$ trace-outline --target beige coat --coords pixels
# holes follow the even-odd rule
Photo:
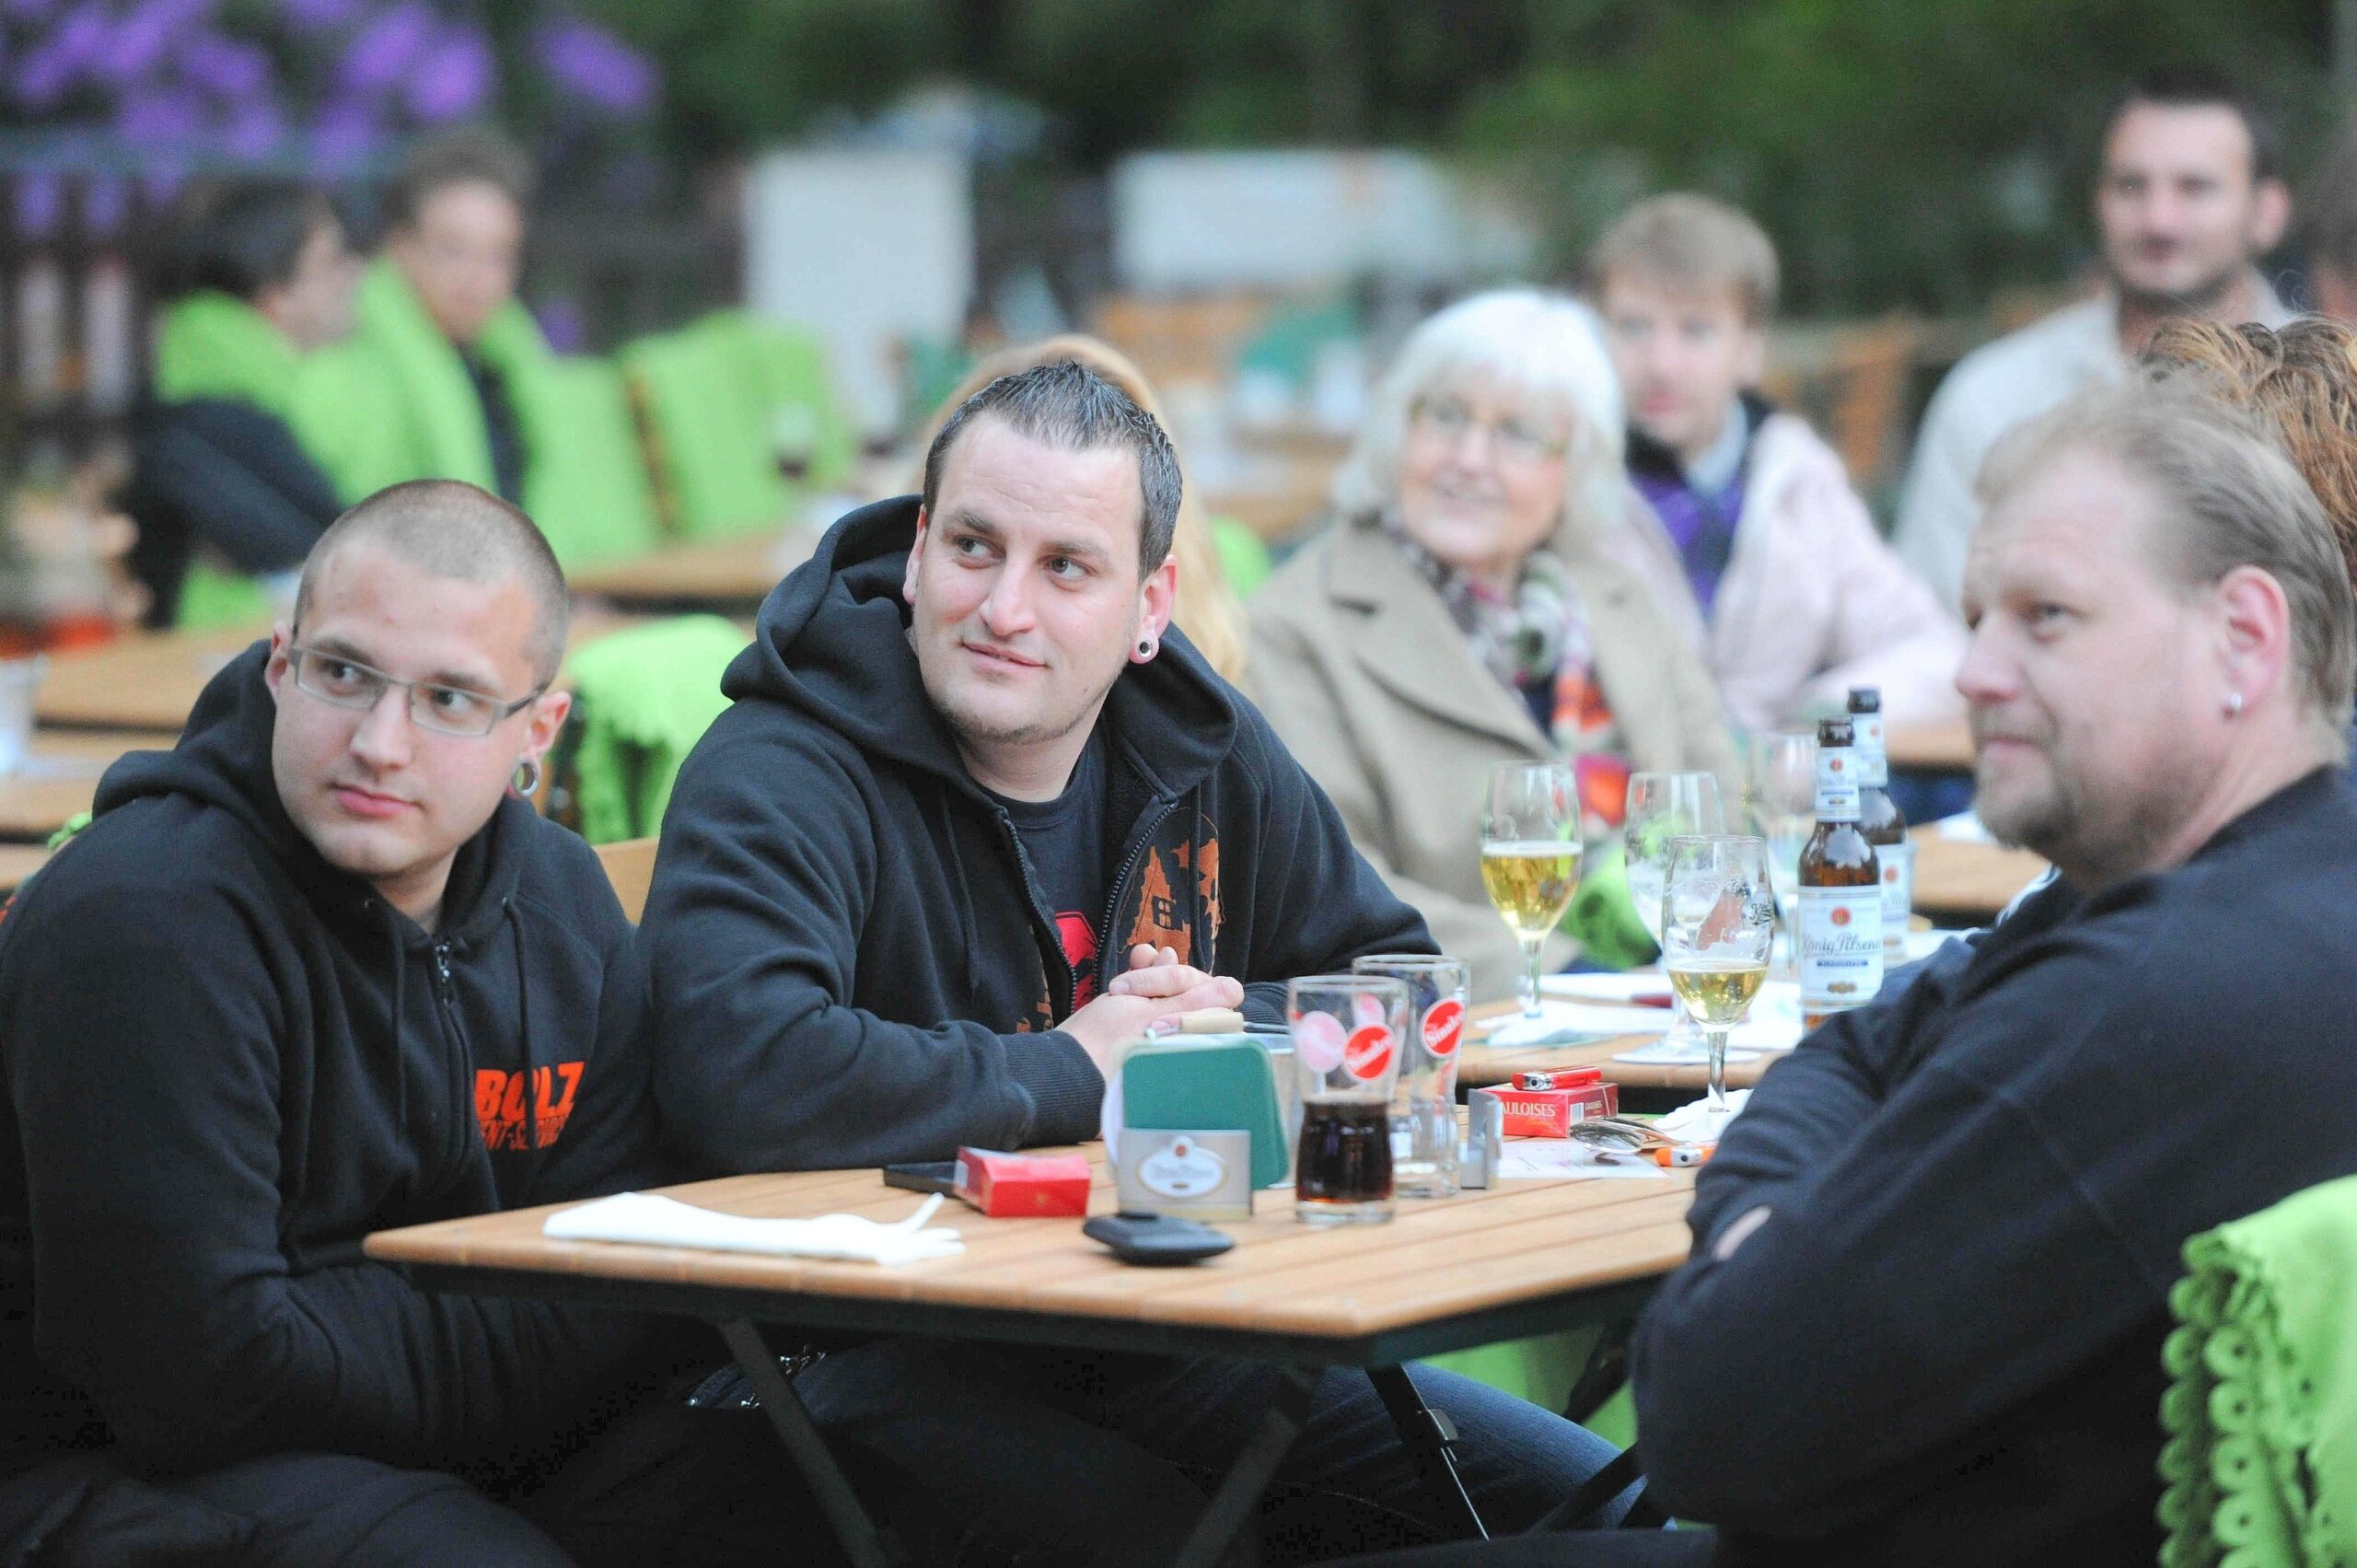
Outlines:
[[[1248,683],[1281,738],[1336,804],[1355,842],[1399,896],[1422,911],[1443,951],[1468,961],[1477,1002],[1513,996],[1522,962],[1518,945],[1489,904],[1480,883],[1478,847],[1489,766],[1503,760],[1550,760],[1556,753],[1526,706],[1479,661],[1437,593],[1379,530],[1365,524],[1335,526],[1301,549],[1253,598]],[[1599,685],[1617,718],[1631,758],[1638,771],[1711,770],[1733,788],[1734,749],[1710,679],[1700,659],[1631,570],[1562,535],[1555,540],[1589,615]],[[1561,935],[1550,939],[1549,968],[1560,968],[1577,949]]]

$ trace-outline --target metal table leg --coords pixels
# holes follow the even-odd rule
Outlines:
[[[780,1372],[775,1355],[760,1329],[749,1320],[732,1319],[716,1325],[794,1462],[811,1487],[821,1508],[855,1568],[896,1568],[875,1525],[834,1458],[791,1381]]]
[[[1385,1404],[1444,1519],[1449,1519],[1463,1539],[1486,1539],[1490,1538],[1457,1469],[1452,1447],[1458,1434],[1446,1414],[1430,1410],[1402,1367],[1368,1367],[1367,1376]]]
[[[1318,1375],[1316,1369],[1286,1367],[1265,1416],[1245,1445],[1176,1560],[1173,1568],[1213,1568],[1240,1530],[1304,1426]]]

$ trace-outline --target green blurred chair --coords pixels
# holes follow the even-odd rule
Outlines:
[[[741,309],[714,312],[679,331],[639,340],[624,348],[621,359],[638,398],[653,452],[653,466],[668,502],[671,528],[682,539],[711,539],[776,530],[790,522],[803,498],[842,484],[851,477],[857,456],[857,436],[839,400],[819,339],[811,333],[761,319]],[[781,458],[795,459],[804,470],[796,481],[781,473]]]

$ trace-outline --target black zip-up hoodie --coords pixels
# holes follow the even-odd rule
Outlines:
[[[1053,1027],[1074,1009],[1074,981],[1049,910],[1027,872],[1008,813],[971,779],[922,684],[900,590],[919,504],[909,496],[850,513],[763,604],[755,641],[727,669],[722,689],[733,701],[683,766],[671,797],[644,921],[658,1028],[657,1091],[673,1142],[735,1170],[837,1167],[946,1156],[960,1144],[1005,1147],[1094,1137],[1104,1083],[1079,1042]],[[1186,963],[1246,982],[1248,1011],[1281,1019],[1286,978],[1343,969],[1360,953],[1434,950],[1424,925],[1353,848],[1339,815],[1251,707],[1174,631],[1151,663],[1127,668],[1108,696],[1107,902],[1098,931],[1108,955],[1147,942],[1175,947]]]
[[[589,848],[512,796],[458,854],[438,932],[430,936],[357,878],[329,866],[286,817],[271,775],[272,702],[258,645],[210,683],[175,750],[129,755],[101,781],[94,822],[21,891],[0,923],[0,1049],[7,1086],[0,1172],[0,1458],[21,1464],[63,1444],[116,1446],[139,1464],[211,1467],[250,1453],[319,1449],[491,1476],[530,1465],[666,1371],[649,1320],[569,1307],[424,1294],[359,1250],[371,1230],[610,1191],[657,1179],[644,984],[628,924]]]

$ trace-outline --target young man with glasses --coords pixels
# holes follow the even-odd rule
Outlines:
[[[308,559],[294,616],[212,681],[172,751],[133,753],[103,779],[93,821],[16,898],[0,924],[0,1544],[48,1543],[42,1561],[557,1564],[646,1562],[676,1549],[705,1562],[762,1561],[781,1535],[814,1531],[760,1429],[661,1395],[715,1347],[627,1314],[429,1295],[359,1252],[375,1229],[613,1191],[666,1179],[653,1136],[646,1016],[631,931],[589,849],[510,792],[529,784],[569,706],[551,686],[566,640],[565,585],[543,539],[520,511],[467,484],[433,480],[388,489],[341,517]]]

